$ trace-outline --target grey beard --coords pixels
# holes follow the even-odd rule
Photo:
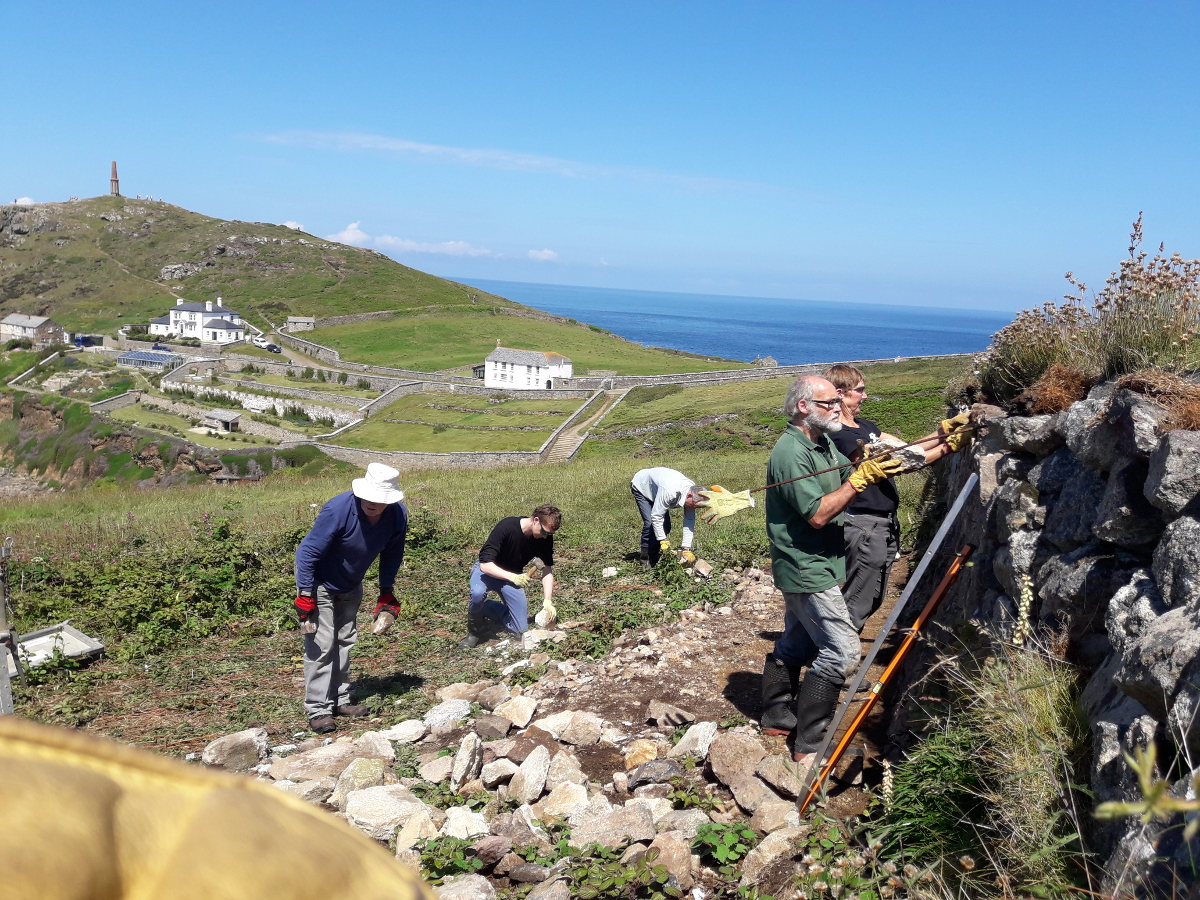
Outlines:
[[[830,419],[821,418],[821,413],[819,409],[813,409],[807,413],[804,419],[804,424],[813,430],[820,433],[834,433],[840,431],[842,427],[840,416],[835,416]]]

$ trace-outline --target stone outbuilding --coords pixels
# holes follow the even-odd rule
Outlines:
[[[241,412],[222,409],[212,409],[206,410],[201,426],[223,433],[236,432],[240,430],[240,424]]]

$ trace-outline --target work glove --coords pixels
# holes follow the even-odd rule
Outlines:
[[[373,617],[372,634],[384,634],[391,626],[400,613],[400,608],[392,592],[380,594]]]
[[[685,567],[691,567],[696,561],[696,555],[689,549],[685,549],[681,552],[680,557],[681,561]]]
[[[705,499],[696,505],[702,509],[701,520],[707,524],[711,524],[720,519],[734,514],[744,509],[755,507],[755,502],[748,490],[736,493],[729,491],[721,486],[717,485],[708,490],[699,492]]]
[[[659,545],[661,553],[665,553],[670,551],[671,545],[669,540],[662,540]]]
[[[963,412],[953,417],[942,421],[939,425],[939,431],[952,452],[957,452],[970,443],[974,434],[970,427],[970,412]]]
[[[301,625],[301,631],[305,633],[314,633],[316,629],[316,602],[312,596],[297,594],[294,601],[294,605]]]
[[[550,600],[544,598],[542,609],[535,616],[535,624],[542,629],[547,629],[552,627],[557,621],[557,610]]]
[[[862,461],[848,479],[855,491],[861,493],[867,487],[902,473],[903,465],[901,460],[894,458],[884,458],[879,460],[869,459]]]
[[[523,589],[530,583],[531,578],[527,573],[521,572],[509,579],[512,584],[517,587]]]

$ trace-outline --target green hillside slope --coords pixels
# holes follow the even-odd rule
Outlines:
[[[221,294],[260,328],[269,320],[279,324],[288,314],[330,316],[420,306],[470,306],[472,293],[482,305],[519,306],[510,301],[406,267],[375,251],[334,243],[279,225],[220,220],[160,202],[107,196],[56,203],[0,206],[0,316],[13,312],[49,315],[71,330],[110,331],[123,323],[142,322],[163,314],[176,295],[198,302]]]

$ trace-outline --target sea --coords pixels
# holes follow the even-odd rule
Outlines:
[[[990,342],[990,336],[1012,320],[1012,314],[991,310],[978,310],[629,290],[463,278],[462,282],[544,311],[590,323],[642,344],[744,361],[771,356],[781,365],[983,351]]]

